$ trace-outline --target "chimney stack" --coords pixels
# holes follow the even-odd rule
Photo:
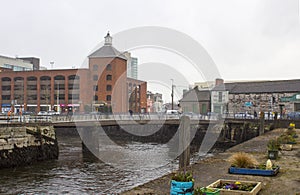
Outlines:
[[[224,80],[220,78],[216,78],[215,82],[215,86],[223,85],[224,84]]]

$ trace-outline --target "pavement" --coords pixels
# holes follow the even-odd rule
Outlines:
[[[256,158],[259,163],[265,163],[267,160],[267,143],[269,139],[278,136],[283,133],[287,129],[276,129],[235,146],[222,153],[217,154],[213,156],[197,162],[188,168],[192,172],[195,179],[195,187],[206,186],[219,179],[232,179],[242,181],[253,181],[262,182],[262,188],[258,195],[275,195],[279,194],[290,195],[300,195],[300,138],[296,139],[297,143],[294,146],[292,151],[281,151],[279,154],[279,159],[272,162],[280,166],[280,172],[275,176],[270,177],[264,176],[241,175],[229,174],[228,171],[230,164],[227,159],[235,152],[246,152],[251,154]],[[162,195],[170,193],[170,187],[171,173],[164,176],[122,193],[120,194],[127,195]],[[300,129],[295,129],[299,137],[300,137]]]

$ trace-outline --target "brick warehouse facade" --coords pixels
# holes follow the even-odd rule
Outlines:
[[[146,100],[147,83],[136,79],[127,78],[127,61],[126,57],[112,46],[112,38],[108,33],[106,37],[104,46],[92,53],[89,57],[89,69],[75,69],[43,70],[17,71],[3,69],[0,73],[0,109],[3,113],[13,108],[15,113],[21,109],[35,112],[53,110],[59,110],[63,112],[69,111],[83,112],[88,110],[93,111],[111,111],[115,113],[125,113],[131,110],[134,112],[146,112]]]

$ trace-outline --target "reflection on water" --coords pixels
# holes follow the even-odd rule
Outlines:
[[[108,164],[105,164],[99,160],[90,158],[82,155],[82,149],[80,137],[63,136],[65,137],[58,137],[60,152],[59,160],[44,162],[33,165],[20,168],[0,170],[0,180],[1,184],[0,191],[1,194],[41,194],[45,193],[62,194],[66,193],[79,194],[83,194],[116,192],[120,192],[158,177],[177,169],[178,162],[174,162],[168,154],[170,151],[167,144],[141,143],[137,142],[131,143],[125,143],[121,146],[130,149],[131,153],[125,154],[131,158],[120,159],[119,164],[121,165],[116,168]],[[105,146],[108,147],[101,150],[105,150],[111,146]],[[121,169],[122,165],[127,168]],[[115,151],[116,156],[119,151]],[[128,167],[135,167],[129,169]]]

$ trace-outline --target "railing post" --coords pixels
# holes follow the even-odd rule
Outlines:
[[[260,124],[259,135],[265,134],[264,133],[264,121],[265,123],[264,119],[265,115],[263,111],[260,113]]]

